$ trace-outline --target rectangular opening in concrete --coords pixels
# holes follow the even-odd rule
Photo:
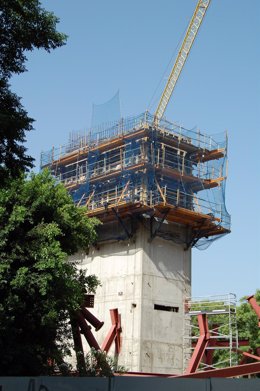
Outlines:
[[[157,310],[172,312],[179,312],[179,307],[172,306],[168,306],[156,304],[154,304],[154,309]]]

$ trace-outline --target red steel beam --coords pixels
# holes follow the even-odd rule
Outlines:
[[[253,363],[241,365],[225,368],[211,370],[182,375],[166,374],[147,373],[143,372],[128,372],[124,374],[119,375],[115,373],[115,376],[120,376],[143,377],[154,377],[177,378],[217,378],[215,377],[222,378],[228,378],[240,376],[243,376],[260,373],[260,362],[256,362],[258,363]]]
[[[179,378],[216,378],[214,377],[223,378],[228,378],[232,377],[243,376],[252,374],[256,374],[260,373],[260,362],[256,362],[258,363],[253,363],[241,365],[230,367],[218,369],[199,372],[181,375],[174,376],[170,376],[170,377]]]
[[[205,352],[205,350],[209,342],[210,336],[206,314],[199,314],[198,317],[199,331],[200,329],[200,336],[198,340],[195,348],[186,370],[186,374],[194,373],[197,369],[202,359]]]
[[[205,367],[205,370],[209,370],[213,363],[213,358],[215,350],[215,348],[220,347],[229,347],[229,341],[218,341],[214,339],[210,338],[206,349],[205,350],[202,360],[203,363],[207,365],[207,367]],[[249,344],[248,340],[242,340],[238,341],[239,346],[249,346]],[[242,364],[246,363],[246,358],[245,358],[239,363]],[[192,347],[196,347],[196,343],[192,343]],[[232,351],[237,351],[237,349],[233,347]],[[243,353],[242,350],[241,353]]]
[[[100,350],[100,347],[94,336],[91,331],[91,327],[89,326],[84,318],[82,313],[79,310],[77,313],[77,320],[78,324],[88,343],[90,347],[96,349],[96,350]]]
[[[260,357],[252,354],[248,352],[243,352],[243,355],[250,358],[254,359],[258,361],[260,361]]]
[[[165,378],[177,376],[178,375],[170,374],[162,374],[158,373],[142,372],[135,372],[117,373],[115,371],[114,376],[137,377],[156,377]]]
[[[101,346],[101,350],[108,352],[116,336],[116,327],[114,324],[110,329],[106,337]]]
[[[120,335],[122,330],[121,327],[121,316],[118,312],[118,309],[110,309],[110,314],[112,325],[106,337],[101,346],[101,349],[105,351],[106,352],[108,352],[114,340],[115,340],[116,349],[116,353],[119,354],[121,349],[121,335]]]
[[[101,329],[101,328],[104,324],[105,323],[98,320],[91,312],[84,307],[83,308],[82,306],[81,311],[85,319],[94,327],[95,327],[95,331],[97,331]]]
[[[116,327],[116,336],[115,341],[116,349],[116,353],[119,354],[121,350],[122,342],[121,331],[122,333],[121,322],[121,314],[118,314],[118,321]]]
[[[254,295],[252,295],[248,297],[247,300],[251,306],[252,308],[255,312],[258,318],[258,325],[260,328],[260,307],[255,298]]]

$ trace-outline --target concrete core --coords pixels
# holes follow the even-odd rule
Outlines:
[[[112,241],[106,241],[97,248],[91,248],[89,255],[79,254],[73,258],[77,260],[80,268],[87,269],[87,274],[94,274],[100,279],[102,286],[98,288],[95,297],[95,308],[90,310],[99,319],[105,322],[104,326],[97,332],[92,329],[98,342],[101,344],[110,328],[111,324],[109,309],[117,308],[121,314],[122,324],[122,348],[118,362],[130,371],[161,373],[181,373],[183,369],[184,300],[191,295],[191,249],[185,250],[184,244],[178,244],[157,236],[151,241],[149,231],[140,223],[132,240]],[[176,231],[177,235],[186,235],[185,230],[177,227],[170,227],[172,232]],[[108,355],[113,355],[114,351],[113,345]],[[113,225],[108,229],[113,231]],[[88,350],[87,344],[84,349]]]

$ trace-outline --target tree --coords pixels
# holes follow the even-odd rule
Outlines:
[[[49,51],[63,45],[66,40],[66,35],[56,31],[56,26],[58,22],[58,17],[42,8],[39,0],[0,0],[0,108],[0,182],[2,187],[4,179],[20,175],[20,171],[29,170],[33,165],[33,158],[26,155],[26,148],[22,145],[26,140],[26,132],[33,130],[33,120],[22,107],[19,97],[10,91],[10,86],[8,82],[12,75],[21,73],[26,71],[26,52],[31,51],[36,48]]]
[[[95,228],[98,223],[97,219],[87,219],[85,208],[77,208],[62,184],[57,184],[48,172],[45,171],[38,175],[32,174],[29,180],[24,176],[14,179],[9,179],[4,189],[0,189],[0,349],[0,375],[36,375],[48,373],[48,359],[54,359],[58,362],[62,362],[63,357],[68,348],[68,337],[70,333],[68,321],[70,312],[77,310],[82,305],[85,292],[94,292],[99,282],[95,276],[87,276],[82,272],[78,271],[75,264],[68,261],[68,256],[73,254],[80,249],[86,249],[96,238]]]

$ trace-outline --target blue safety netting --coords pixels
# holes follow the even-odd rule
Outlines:
[[[77,205],[87,205],[89,209],[94,211],[101,208],[122,203],[140,203],[153,209],[160,204],[165,204],[191,211],[212,220],[216,228],[221,229],[221,235],[207,235],[202,229],[202,237],[197,231],[197,240],[193,243],[200,249],[206,248],[211,242],[229,232],[230,228],[230,216],[226,210],[225,201],[226,168],[227,156],[227,139],[225,134],[210,136],[198,130],[187,129],[163,119],[158,123],[154,123],[154,118],[150,113],[146,112],[140,115],[118,120],[77,134],[68,145],[53,149],[41,155],[41,167],[50,167],[54,176],[65,184]]]

